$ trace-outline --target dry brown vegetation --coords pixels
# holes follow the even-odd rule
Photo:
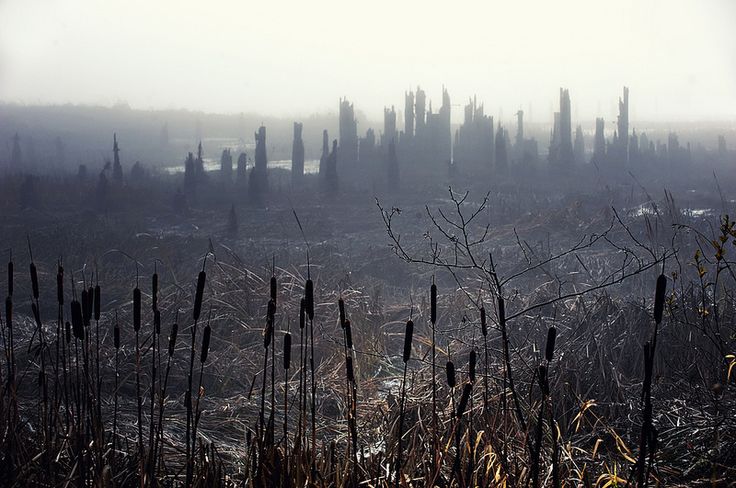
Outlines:
[[[573,208],[545,222],[533,218],[488,228],[488,201],[450,192],[449,198],[424,208],[379,207],[393,251],[354,249],[351,261],[330,237],[316,241],[309,217],[299,210],[308,247],[289,208],[280,214],[280,227],[294,227],[287,249],[276,249],[278,230],[263,228],[257,248],[183,233],[137,234],[96,216],[75,228],[46,225],[32,230],[28,246],[19,247],[26,234],[9,224],[15,239],[2,314],[3,352],[1,417],[3,485],[139,486],[143,484],[214,486],[630,486],[693,484],[724,486],[736,477],[734,281],[734,224],[726,216],[709,226],[681,218],[672,201],[645,220],[615,213],[582,219]],[[363,222],[333,214],[319,218],[360,230]],[[53,256],[80,242],[79,256],[57,261]],[[546,226],[551,238],[527,243],[525,235],[543,235]],[[576,223],[571,238],[558,231],[567,223]],[[657,279],[667,287],[654,300]]]

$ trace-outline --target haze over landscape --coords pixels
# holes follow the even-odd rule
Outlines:
[[[336,1],[293,2],[181,1],[4,0],[0,5],[0,101],[29,104],[78,104],[110,106],[122,102],[139,109],[187,109],[221,113],[249,112],[291,117],[336,110],[336,97],[347,96],[372,120],[380,120],[382,107],[402,98],[403,92],[418,85],[435,92],[444,84],[458,101],[477,95],[491,115],[511,119],[517,109],[531,110],[530,121],[549,122],[557,85],[569,88],[574,100],[574,114],[579,120],[615,116],[619,86],[628,85],[637,96],[632,118],[641,121],[733,120],[736,112],[736,5],[730,0],[621,1],[509,2],[432,2],[379,0],[361,5]]]
[[[0,259],[5,266],[0,291],[0,485],[61,487],[538,488],[735,487],[736,465],[736,4],[733,0],[368,2],[0,0]]]

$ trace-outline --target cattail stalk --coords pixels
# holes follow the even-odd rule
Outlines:
[[[306,309],[307,315],[309,319],[310,353],[311,392],[311,447],[312,465],[313,471],[316,457],[316,393],[315,370],[314,345],[314,287],[312,279],[308,278],[305,287]]]
[[[411,357],[412,341],[414,323],[410,318],[406,324],[402,359],[404,364],[400,398],[400,409],[398,429],[397,449],[396,458],[396,487],[398,488],[401,482],[402,458],[402,449],[403,423],[405,412],[406,380],[408,364]]]
[[[646,467],[647,452],[649,447],[653,448],[654,428],[652,420],[653,416],[653,408],[651,398],[651,391],[655,352],[657,341],[658,329],[663,317],[667,280],[665,274],[659,274],[656,283],[654,309],[654,326],[651,340],[644,345],[644,365],[645,369],[642,390],[643,416],[639,446],[639,456],[632,472],[636,472],[637,486],[648,486],[648,479]],[[653,451],[649,457],[653,458]]]
[[[158,463],[159,459],[163,457],[163,421],[165,405],[165,401],[172,359],[174,354],[178,332],[178,310],[169,335],[167,361],[163,384],[159,398],[158,434],[154,448],[154,463]]]
[[[291,333],[287,331],[284,335],[283,346],[283,358],[284,380],[284,446],[285,472],[284,476],[285,486],[289,484],[289,464],[290,466],[288,451],[289,447],[288,424],[288,403],[289,389],[288,384],[289,376],[289,372],[291,364],[291,350],[292,340]]]
[[[136,392],[138,428],[138,448],[139,460],[143,455],[143,440],[142,417],[142,401],[140,380],[141,364],[140,343],[139,336],[141,324],[141,292],[137,285],[133,291],[133,323],[135,335],[136,361]]]
[[[120,340],[120,329],[118,321],[117,309],[115,312],[115,320],[113,333],[114,335],[115,361],[114,400],[113,425],[112,444],[111,454],[112,458],[111,464],[114,474],[116,471],[116,453],[117,431],[118,400],[119,382],[119,351],[121,343]]]
[[[297,436],[295,444],[295,455],[301,455],[301,447],[306,425],[306,365],[305,336],[304,332],[306,321],[306,301],[303,296],[300,301],[299,320],[300,337],[299,350],[300,354],[299,365],[299,386],[298,390],[299,402],[299,423],[297,427]]]
[[[554,488],[559,488],[561,484],[559,473],[558,431],[554,411],[554,404],[550,399],[549,404],[549,427],[551,432],[552,442],[552,475]],[[545,349],[546,371],[548,375],[550,364],[554,358],[554,354],[557,335],[557,328],[553,326],[548,329],[547,339]],[[548,380],[545,376],[545,381],[547,385],[546,389],[549,391]]]
[[[208,356],[210,344],[211,332],[210,319],[209,317],[203,332],[200,359],[200,367],[197,393],[197,397],[194,414],[195,414],[192,441],[192,457],[196,451],[197,431],[200,418],[200,413],[199,406],[201,398],[205,394],[202,387],[203,369]]]
[[[432,416],[433,430],[436,434],[436,399],[437,395],[436,378],[436,331],[437,309],[437,287],[433,280],[430,290],[430,300],[431,304],[430,311],[430,317],[432,332],[431,346],[432,350]]]
[[[187,417],[186,436],[185,440],[186,446],[185,454],[186,458],[186,486],[191,486],[193,475],[193,458],[194,454],[191,451],[191,437],[193,425],[192,386],[195,354],[197,325],[201,312],[206,273],[204,269],[206,262],[206,257],[203,263],[203,268],[198,275],[193,312],[193,317],[194,323],[192,327],[189,369],[187,377],[187,390],[185,399],[187,411]]]
[[[547,373],[547,366],[541,364],[537,369],[537,375],[542,394],[535,431],[535,439],[534,446],[532,450],[532,457],[530,478],[533,488],[539,488],[539,477],[541,446],[542,441],[545,407],[549,393],[549,387]]]

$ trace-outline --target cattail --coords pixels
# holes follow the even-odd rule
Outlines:
[[[137,286],[133,292],[133,321],[134,329],[137,333],[140,329],[141,323],[141,294],[140,290]]]
[[[543,395],[547,396],[549,394],[548,373],[547,367],[544,365],[540,365],[538,368],[539,382]]]
[[[312,279],[307,279],[305,287],[306,311],[308,317],[311,322],[314,317],[314,288]]]
[[[210,342],[211,328],[208,322],[204,330],[203,336],[201,353],[200,362],[205,363],[207,358]]]
[[[352,333],[351,328],[351,324],[350,320],[346,320],[345,323],[345,331],[347,348],[352,350],[353,346]]]
[[[470,352],[469,357],[469,378],[471,383],[475,382],[476,372],[476,353],[474,349],[473,348]]]
[[[152,298],[152,308],[154,311],[158,309],[157,305],[158,303],[158,275],[156,271],[152,276],[152,290],[151,294]]]
[[[82,312],[82,320],[85,327],[89,325],[89,323],[87,320],[88,316],[91,317],[91,313],[89,313],[90,302],[89,299],[88,292],[86,289],[82,289],[80,298],[81,300],[80,304]]]
[[[57,301],[60,306],[62,306],[64,302],[64,290],[63,281],[64,275],[63,277],[64,270],[62,266],[58,264],[57,273]]]
[[[499,322],[502,327],[506,326],[505,325],[506,320],[505,311],[505,302],[503,298],[499,296],[498,301],[498,310]]]
[[[175,347],[178,330],[178,324],[175,322],[172,326],[169,337],[168,353],[169,357],[173,357]]]
[[[299,325],[300,329],[304,329],[305,325],[306,306],[306,302],[305,298],[301,298],[300,302],[299,319]]]
[[[269,322],[266,326],[264,333],[264,348],[268,348],[271,342],[271,340],[273,332],[273,326]]]
[[[275,276],[272,276],[270,280],[270,293],[271,301],[272,299],[275,304],[277,301],[277,280]]]
[[[463,390],[462,396],[457,408],[457,418],[461,418],[464,414],[469,400],[472,389],[472,383],[466,383]]]
[[[77,300],[72,300],[71,305],[71,312],[72,322],[74,337],[80,340],[84,338],[84,333],[83,318],[82,307],[81,303]]]
[[[350,355],[346,359],[346,363],[347,377],[348,381],[352,383],[355,383],[354,371],[353,363],[353,359]]]
[[[201,310],[204,289],[206,274],[204,270],[199,272],[197,283],[195,298],[193,313],[193,318],[196,322],[199,319]]]
[[[433,324],[436,323],[437,315],[437,289],[436,284],[432,283],[430,292],[431,300],[431,321]]]
[[[446,363],[446,375],[447,383],[450,388],[454,388],[456,386],[455,369],[454,364],[451,360]]]
[[[12,297],[13,293],[13,289],[14,279],[13,281],[14,267],[13,262],[11,259],[8,263],[7,267],[8,287],[8,296]]]
[[[486,311],[484,307],[481,307],[480,311],[481,329],[482,335],[487,338],[488,331],[487,326]]]
[[[654,309],[654,317],[657,324],[661,323],[663,313],[667,280],[666,276],[662,274],[657,278],[656,287]]]
[[[652,370],[653,365],[651,360],[652,352],[652,347],[650,342],[646,342],[644,346],[644,355],[645,377],[645,382],[651,378]]]
[[[154,315],[154,329],[156,334],[160,334],[161,330],[161,314],[159,310],[155,308]]]
[[[99,321],[101,316],[101,289],[98,283],[94,289],[94,302],[93,306],[94,312],[94,317],[95,321]]]
[[[553,360],[556,338],[556,333],[557,335],[556,327],[552,326],[548,330],[545,355],[546,361],[550,362]]]
[[[284,347],[283,354],[283,366],[285,370],[290,369],[291,357],[291,351],[292,339],[291,335],[288,331],[284,336],[284,340],[283,347]]]
[[[403,362],[406,363],[409,361],[411,354],[412,341],[413,329],[414,325],[412,320],[408,320],[406,324],[405,337],[403,353]]]
[[[114,326],[114,346],[117,351],[120,347],[120,328],[117,322],[117,320]]]
[[[36,266],[32,261],[30,265],[30,270],[32,286],[32,291],[34,299],[38,300],[39,296],[39,286]]]
[[[345,306],[344,301],[342,297],[340,297],[338,301],[339,315],[339,320],[341,328],[345,328],[346,317],[345,316]]]
[[[87,304],[86,311],[83,306],[84,316],[84,323],[87,327],[90,325],[93,313],[94,293],[94,289],[90,286],[87,292]]]
[[[267,323],[271,326],[273,326],[275,321],[276,306],[275,302],[272,298],[268,303],[267,308]]]
[[[68,345],[71,341],[72,334],[71,325],[69,321],[65,321],[65,336],[66,342]]]
[[[5,303],[5,312],[7,328],[12,330],[13,324],[13,304],[11,296],[7,296]]]

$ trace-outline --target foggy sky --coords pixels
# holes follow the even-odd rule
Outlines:
[[[519,107],[527,111],[527,120],[550,122],[561,85],[571,90],[573,119],[613,118],[623,84],[631,88],[632,120],[736,120],[736,2],[732,0],[507,1],[459,1],[451,2],[378,0],[362,2],[330,0],[307,1],[261,0],[257,2],[169,0],[0,0],[0,101],[31,104],[68,103],[111,105],[123,102],[135,108],[182,108],[226,113],[251,112],[295,117],[336,110],[339,96],[346,96],[371,119],[380,120],[384,104],[403,109],[403,92],[421,85],[436,108],[441,100],[441,85],[447,85],[454,104],[463,104],[475,93],[485,103],[486,112],[509,120]],[[461,117],[460,107],[453,107],[454,119]]]

